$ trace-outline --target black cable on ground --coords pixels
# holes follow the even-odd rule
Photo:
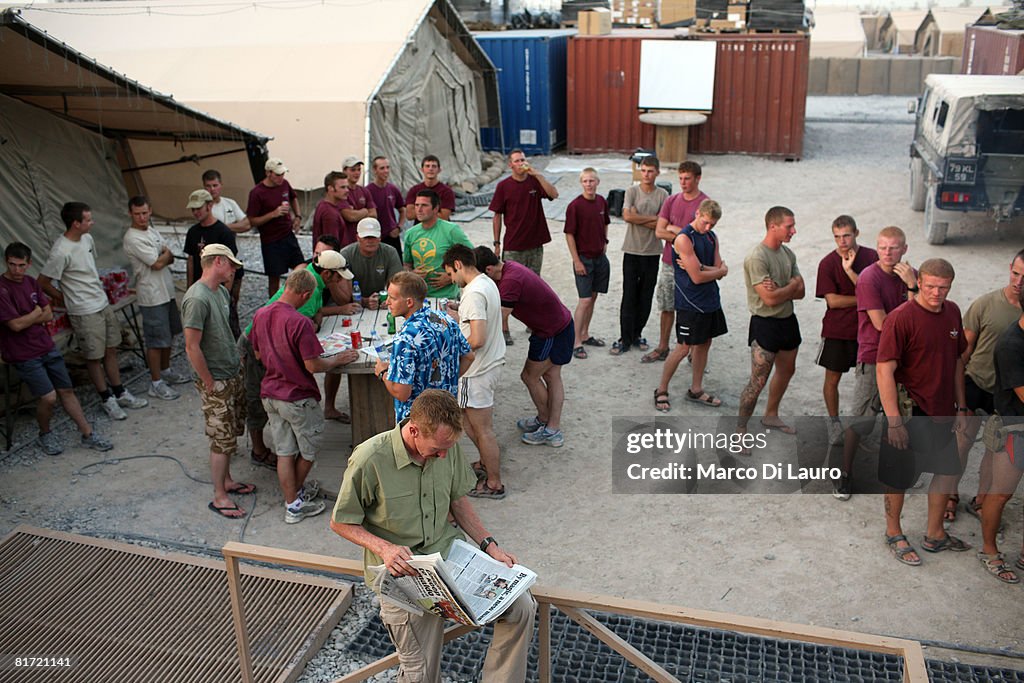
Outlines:
[[[212,485],[211,481],[202,480],[190,474],[182,461],[173,456],[162,454],[142,454],[138,455],[110,458],[90,463],[72,473],[77,476],[88,476],[87,470],[103,465],[115,465],[126,461],[140,459],[166,459],[177,463],[186,477],[195,482],[207,485]],[[243,542],[246,529],[258,503],[257,495],[255,491],[251,493],[235,495],[252,495],[252,503],[243,519],[243,523],[238,534],[238,541]]]

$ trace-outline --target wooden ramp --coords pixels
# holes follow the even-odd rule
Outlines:
[[[0,543],[0,653],[53,658],[70,657],[73,665],[56,669],[16,669],[6,660],[0,668],[0,682],[53,680],[98,683],[157,681],[224,683],[242,681],[228,583],[223,562],[20,525]],[[263,683],[285,683],[296,679],[352,602],[352,586],[342,581],[247,566],[241,576],[254,679]]]

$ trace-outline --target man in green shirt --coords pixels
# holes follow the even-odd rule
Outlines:
[[[439,218],[440,196],[431,189],[418,191],[413,205],[419,224],[408,230],[404,238],[404,248],[403,261],[406,269],[412,270],[424,278],[428,286],[427,296],[455,299],[459,298],[459,289],[444,270],[442,262],[447,249],[458,242],[472,249],[473,245],[463,231],[457,225]]]
[[[209,244],[202,250],[200,260],[204,273],[188,290],[182,300],[182,317],[186,352],[193,368],[206,424],[206,433],[210,441],[210,464],[215,495],[208,507],[222,516],[232,519],[244,517],[246,513],[234,503],[228,494],[246,494],[255,492],[255,486],[234,481],[230,473],[229,464],[237,449],[237,437],[244,433],[245,398],[239,357],[229,322],[230,295],[224,284],[230,283],[237,268],[243,265],[224,244]]]
[[[350,314],[359,309],[359,304],[351,303],[351,281],[353,277],[344,258],[336,251],[328,249],[319,249],[323,244],[318,241],[314,259],[305,267],[316,279],[316,286],[308,301],[297,310],[301,314],[312,319],[318,327],[324,311],[322,304],[324,289],[330,292],[332,299],[345,305],[330,307],[329,314]],[[271,452],[265,443],[263,432],[268,420],[260,395],[260,388],[266,369],[254,354],[249,337],[252,327],[251,321],[238,340],[238,351],[244,367],[244,382],[247,406],[246,423],[252,442],[251,460],[256,464],[276,470],[277,455]],[[264,307],[277,301],[285,291],[283,286],[265,303]],[[325,417],[331,419],[329,412],[325,407]],[[333,400],[325,405],[333,409]]]
[[[511,567],[518,560],[500,547],[483,525],[466,494],[475,486],[476,478],[457,443],[463,428],[461,410],[455,398],[445,390],[427,389],[414,400],[408,418],[389,431],[377,435],[358,446],[350,457],[332,516],[331,527],[340,536],[364,548],[364,567],[383,564],[393,576],[415,575],[416,571],[407,562],[414,554],[440,553],[446,557],[454,540],[463,534],[447,522],[449,512],[462,530],[491,557]],[[397,649],[400,663],[397,681],[439,681],[444,620],[430,612],[417,616],[382,600],[381,617]],[[532,639],[536,602],[528,592],[515,601],[494,624],[494,634],[484,664],[482,680],[515,683],[525,680],[528,650]]]

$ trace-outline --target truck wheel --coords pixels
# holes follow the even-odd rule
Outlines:
[[[912,157],[910,163],[910,206],[913,211],[923,211],[925,207],[925,195],[927,190],[925,179],[926,173],[924,161],[921,157]]]
[[[926,241],[930,244],[940,245],[945,242],[949,224],[948,221],[941,220],[943,212],[936,208],[936,191],[934,185],[928,184],[925,204],[924,229]]]

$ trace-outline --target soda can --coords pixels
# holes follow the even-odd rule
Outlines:
[[[343,317],[342,322],[342,327],[350,327],[351,325],[351,318],[347,317]]]
[[[361,333],[355,330],[350,333],[351,343],[353,349],[359,349],[362,344]]]
[[[387,296],[387,290],[381,290],[378,295],[379,297],[379,304],[382,306],[386,304]]]

